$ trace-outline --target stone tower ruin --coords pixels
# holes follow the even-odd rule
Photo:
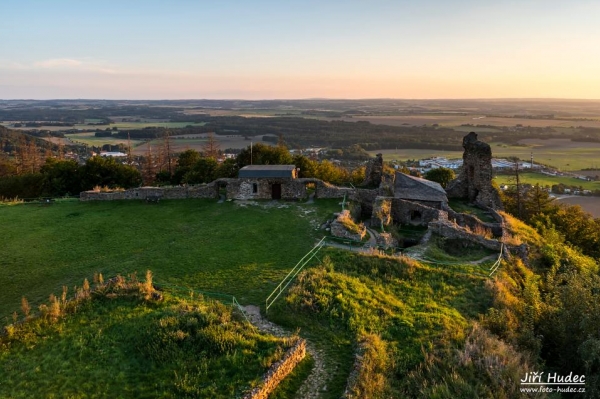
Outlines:
[[[498,190],[492,184],[492,166],[491,162],[492,156],[491,148],[488,144],[478,140],[476,133],[471,132],[463,138],[463,146],[464,150],[463,159],[463,169],[457,178],[450,182],[446,190],[449,198],[458,198],[465,199],[472,203],[479,205],[496,209],[503,209],[503,207]]]
[[[375,158],[370,160],[367,164],[365,174],[365,179],[362,184],[364,186],[379,187],[381,183],[383,175],[383,171],[384,167],[383,157],[381,153],[378,153]]]

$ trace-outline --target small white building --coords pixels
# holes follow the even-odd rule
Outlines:
[[[102,152],[101,151],[100,156],[105,157],[126,157],[127,155],[127,154],[120,152]]]

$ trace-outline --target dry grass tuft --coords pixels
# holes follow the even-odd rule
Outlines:
[[[473,228],[466,226],[465,228],[467,231],[485,238],[488,239],[492,239],[493,235],[491,229],[486,227],[482,225],[476,224]]]
[[[363,223],[358,224],[354,222],[354,220],[350,217],[349,213],[342,213],[338,216],[337,221],[340,223],[349,231],[353,233],[360,234],[364,232],[365,228]]]
[[[513,234],[507,233],[504,237],[503,241],[505,245],[518,246],[522,245],[523,244],[523,240],[518,236]]]
[[[125,191],[125,189],[120,187],[116,187],[112,188],[108,186],[101,186],[97,185],[93,187],[92,191],[97,192],[106,192],[104,193],[113,192],[118,192]]]
[[[24,200],[17,197],[13,198],[9,198],[1,196],[0,197],[0,204],[7,205],[13,205],[20,204],[24,203]]]

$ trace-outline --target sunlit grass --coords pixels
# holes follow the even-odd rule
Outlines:
[[[56,320],[46,317],[35,318],[20,326],[9,336],[0,337],[0,373],[2,377],[0,396],[15,398],[46,397],[163,397],[167,398],[196,397],[226,398],[239,397],[244,391],[257,384],[262,376],[272,364],[280,359],[289,346],[288,340],[265,335],[252,328],[229,307],[217,302],[194,298],[182,299],[166,295],[164,301],[147,301],[138,296],[107,296],[94,294],[92,299],[79,304],[77,312]]]
[[[26,204],[0,208],[0,218],[3,230],[0,240],[3,255],[0,279],[3,283],[0,293],[0,320],[5,324],[6,318],[20,306],[21,297],[25,295],[34,306],[47,298],[50,292],[58,293],[63,285],[72,287],[98,271],[108,277],[118,274],[126,275],[135,271],[142,273],[149,269],[153,270],[156,282],[235,295],[241,303],[261,304],[269,293],[324,232],[314,229],[340,207],[337,201],[320,200],[312,205],[283,202],[270,207],[268,202],[242,208],[232,201],[219,204],[211,200],[173,200],[151,205],[139,201],[93,202],[67,202],[46,206]]]
[[[288,326],[299,325],[302,333],[317,343],[328,354],[332,393],[324,397],[339,397],[350,372],[353,360],[351,353],[357,342],[365,334],[378,334],[388,345],[393,366],[386,371],[386,384],[390,397],[397,397],[404,383],[403,378],[424,360],[422,348],[459,345],[464,341],[465,333],[472,319],[485,312],[491,303],[491,298],[484,285],[485,279],[476,265],[436,266],[426,265],[405,258],[375,257],[329,249],[325,252],[332,261],[324,260],[322,266],[310,269],[302,273],[284,301],[278,303],[270,316],[276,321]]]

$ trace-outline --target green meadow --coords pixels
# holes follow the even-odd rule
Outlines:
[[[0,207],[0,218],[3,230],[0,240],[3,256],[0,278],[3,288],[0,292],[0,315],[2,322],[20,306],[21,297],[26,296],[33,305],[43,302],[50,293],[58,294],[64,285],[71,289],[97,272],[109,277],[119,274],[126,275],[133,272],[144,273],[148,268],[154,272],[155,282],[235,295],[241,304],[261,304],[269,293],[324,232],[314,229],[339,209],[338,201],[320,200],[314,204],[257,202],[251,203],[226,202],[219,204],[212,200],[190,200],[162,201],[158,204],[149,204],[139,201],[91,202],[58,202],[52,205],[25,204]]]

